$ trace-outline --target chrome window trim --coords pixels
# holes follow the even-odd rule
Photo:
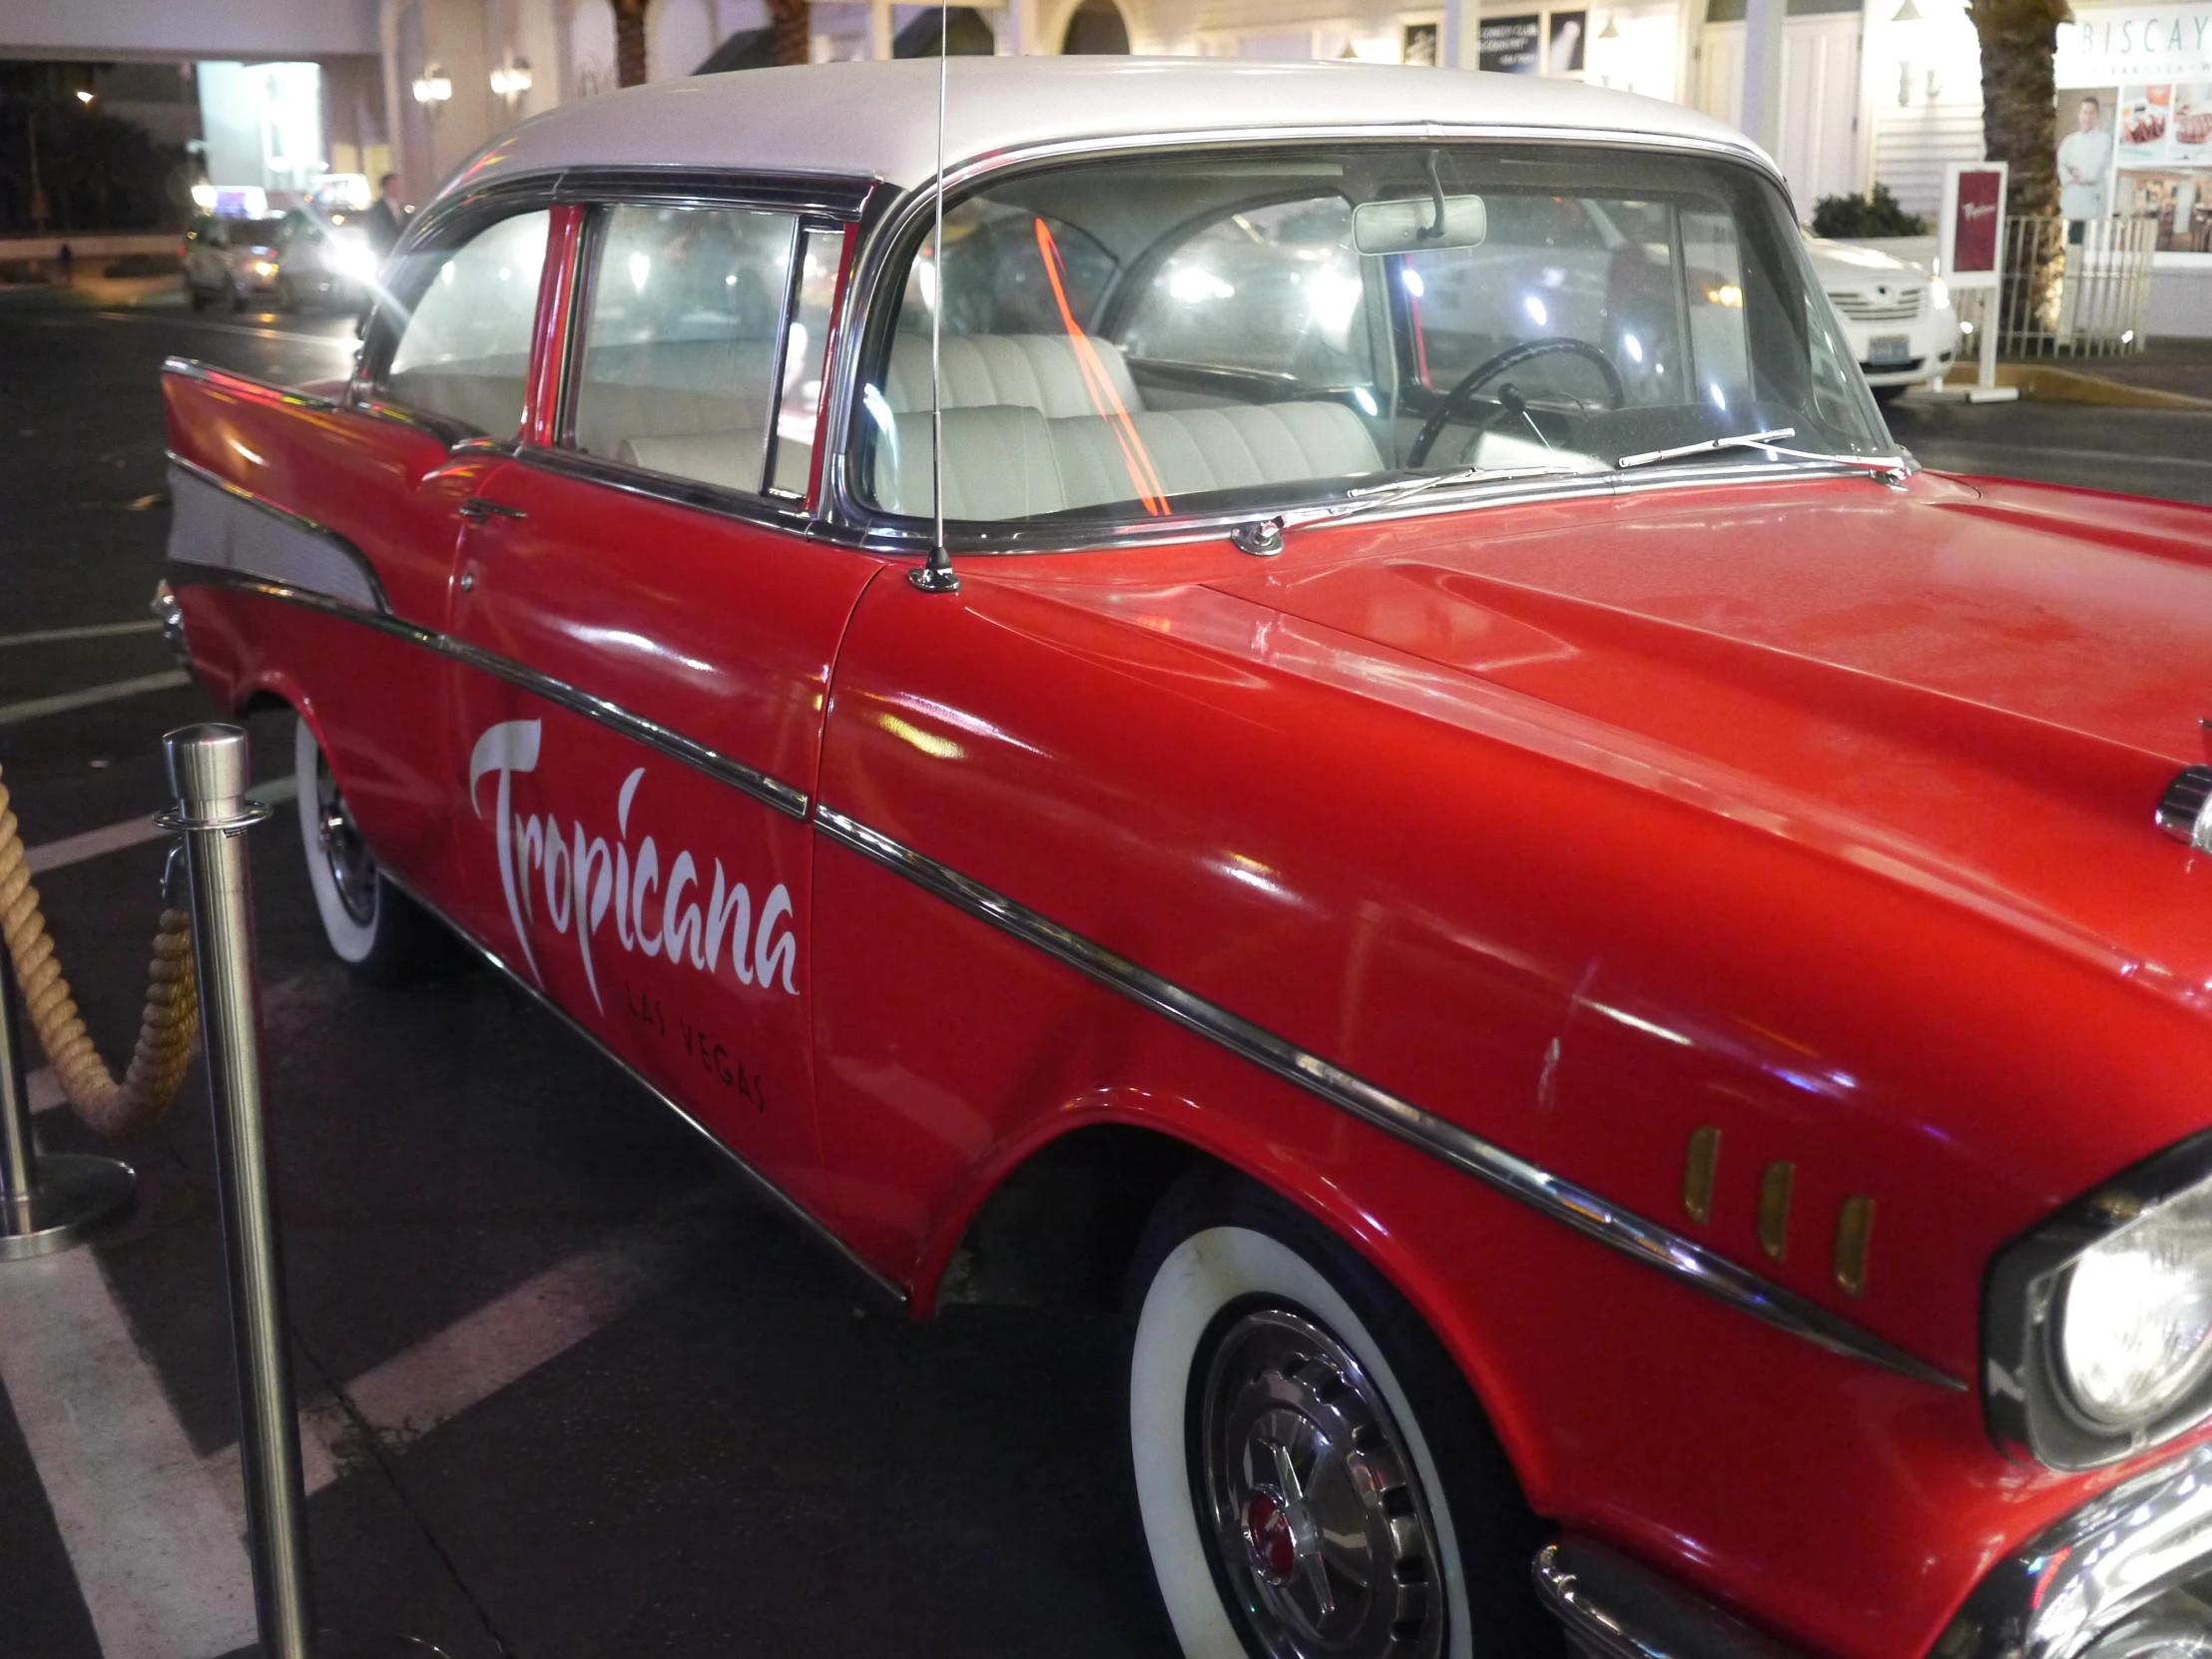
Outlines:
[[[1108,138],[1064,139],[984,153],[948,169],[941,188],[948,196],[1001,172],[1072,157],[1281,144],[1344,142],[1532,142],[1635,150],[1664,155],[1690,152],[1743,164],[1788,195],[1787,182],[1764,154],[1723,141],[1610,130],[1586,130],[1519,124],[1407,123],[1367,126],[1327,125],[1205,130]],[[893,199],[871,202],[863,220],[863,238],[837,320],[821,503],[817,510],[837,530],[869,547],[906,546],[916,537],[911,527],[861,501],[850,473],[864,336],[876,308],[877,288],[888,288],[896,275],[887,270],[905,236],[930,209],[937,190],[934,181],[919,184]],[[1034,544],[1018,552],[1072,551],[1084,543],[1071,536],[1069,546]],[[1188,539],[1166,526],[1156,540]],[[1228,523],[1268,516],[1250,509]],[[1641,479],[1621,487],[1623,493],[1648,487]],[[956,551],[975,551],[963,533]],[[1370,523],[1399,515],[1378,512]],[[1099,545],[1094,525],[1087,544]]]
[[[165,358],[161,372],[200,380],[217,385],[235,384],[260,395],[273,397],[288,406],[319,412],[328,412],[341,406],[337,400],[270,381],[236,370],[210,364],[199,359],[173,355]]]
[[[634,1084],[704,1137],[772,1208],[816,1238],[903,1312],[911,1303],[906,1290],[863,1258],[834,1231],[511,965],[499,953],[477,939],[407,882],[393,875],[379,861],[379,873],[467,944],[503,977],[579,1037]]]
[[[210,469],[174,451],[165,452],[170,465],[240,501],[259,509],[290,528],[324,541],[359,571],[374,601],[375,613],[391,615],[389,598],[372,563],[354,544],[331,529],[220,475]],[[198,570],[219,568],[172,560],[171,565]],[[360,615],[358,608],[333,599],[329,600],[351,614]]]
[[[569,167],[557,175],[553,199],[557,204],[612,205],[653,204],[663,206],[713,208],[749,208],[830,220],[841,225],[858,219],[881,186],[877,179],[830,173],[770,173],[698,168],[681,163],[667,166]]]
[[[809,537],[816,525],[797,498],[751,493],[731,487],[637,467],[570,448],[522,445],[513,454],[523,465],[645,498],[708,512],[740,522]]]
[[[818,801],[813,816],[822,833],[963,910],[1336,1107],[1597,1241],[1776,1328],[1827,1350],[1944,1389],[1964,1391],[1967,1384],[1927,1362],[1685,1237],[1625,1209],[1314,1054]]]
[[[306,590],[215,567],[173,561],[168,572],[172,584],[227,588],[308,608],[377,630],[494,677],[617,732],[797,820],[806,821],[810,803],[807,793],[592,693],[461,640],[414,624],[389,613],[370,613]]]

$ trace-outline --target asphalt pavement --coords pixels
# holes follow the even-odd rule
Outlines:
[[[713,1151],[555,1022],[481,970],[396,992],[360,985],[328,955],[315,919],[294,816],[284,810],[252,834],[275,1158],[302,1398],[316,1586],[326,1624],[431,1639],[456,1659],[787,1654],[1164,1656],[1174,1652],[1123,1486],[1117,1333],[1109,1319],[956,1306],[930,1326],[909,1325],[746,1195]],[[38,884],[76,993],[108,1054],[127,1052],[141,999],[164,847],[129,831],[164,802],[160,734],[218,713],[177,671],[146,619],[168,529],[158,365],[173,352],[292,382],[342,375],[353,343],[345,316],[192,315],[171,301],[111,311],[0,301],[0,770],[30,845],[53,849]],[[29,1659],[214,1659],[252,1639],[207,1099],[198,1072],[166,1120],[115,1149],[139,1169],[143,1196],[133,1220],[93,1251],[0,1269],[0,1654]],[[1894,406],[1894,429],[1930,466],[2212,502],[2204,415],[2027,404],[1964,407]],[[255,723],[258,777],[288,774],[288,723]],[[49,1149],[96,1149],[64,1107],[37,1118]]]

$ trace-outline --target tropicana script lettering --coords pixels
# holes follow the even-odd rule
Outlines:
[[[530,941],[536,889],[542,888],[547,922],[558,936],[573,933],[594,1003],[603,1009],[592,953],[593,941],[611,907],[621,948],[715,975],[727,933],[730,965],[740,983],[794,994],[798,943],[789,890],[780,882],[764,895],[756,918],[748,885],[730,882],[716,858],[710,888],[690,850],[678,850],[662,884],[659,848],[649,833],[633,852],[627,838],[630,814],[646,770],[640,766],[627,777],[618,794],[616,839],[591,834],[576,821],[565,838],[553,815],[521,817],[512,810],[512,778],[538,769],[543,723],[534,720],[498,723],[483,731],[470,760],[469,795],[478,819],[486,812],[478,787],[487,774],[495,777],[494,837],[504,901],[532,977],[543,983]]]

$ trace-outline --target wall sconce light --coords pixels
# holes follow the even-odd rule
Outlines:
[[[425,108],[426,113],[435,118],[443,104],[452,98],[453,86],[450,78],[437,64],[425,65],[421,74],[414,78],[411,87],[413,98]]]
[[[1596,38],[1600,40],[1614,40],[1620,38],[1615,14],[1608,13],[1607,22]]]
[[[503,65],[492,70],[489,79],[492,92],[510,104],[531,89],[534,80],[527,59],[513,58]]]
[[[1902,24],[1920,22],[1923,15],[1912,0],[1904,0],[1892,18],[1892,22]]]

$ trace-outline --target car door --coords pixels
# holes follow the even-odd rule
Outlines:
[[[277,457],[287,473],[275,495],[292,509],[335,530],[362,552],[377,575],[386,612],[432,642],[444,636],[462,509],[518,441],[551,213],[526,201],[440,227],[399,267],[364,347],[361,372],[344,407],[320,419],[308,442]],[[453,669],[435,650],[385,634],[349,647],[345,657],[304,660],[299,676],[326,753],[356,821],[389,871],[442,907],[453,903],[451,784],[446,739]]]
[[[564,296],[566,393],[519,455],[486,480],[459,552],[452,632],[465,653],[455,705],[456,854],[465,923],[517,972],[781,1189],[801,1194],[817,1173],[808,1001],[812,836],[807,821],[831,664],[847,620],[877,561],[806,536],[822,366],[845,229],[789,211],[625,201],[592,208]]]

